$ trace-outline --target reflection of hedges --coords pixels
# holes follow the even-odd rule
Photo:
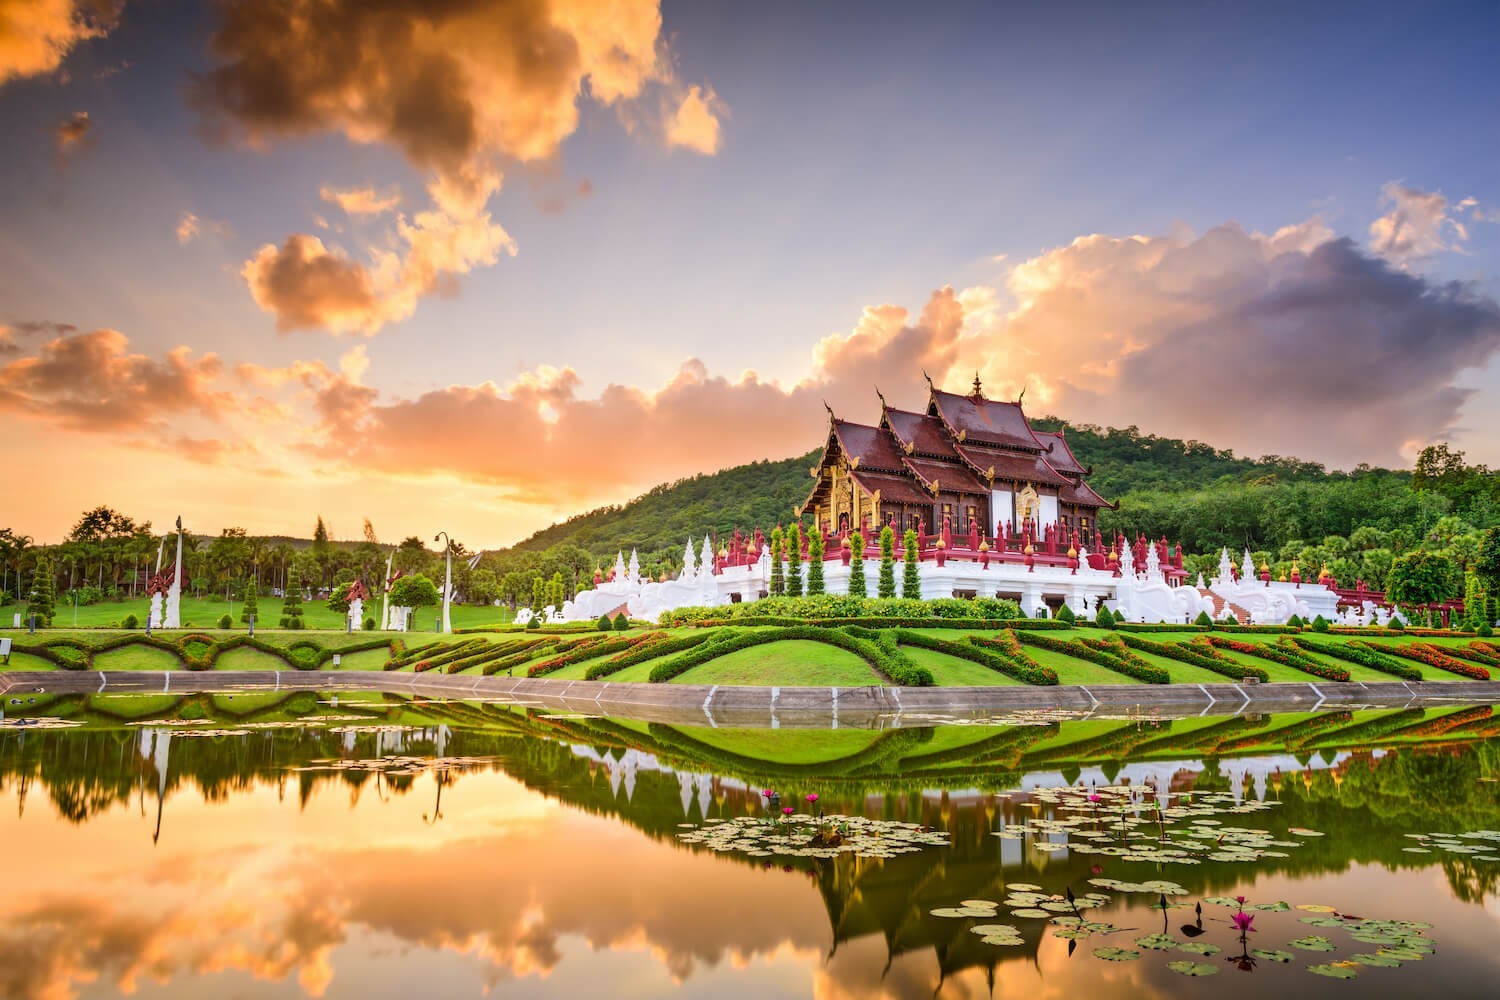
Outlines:
[[[649,723],[648,729],[651,739],[694,762],[705,763],[742,776],[770,776],[813,778],[824,776],[847,776],[857,772],[886,769],[886,765],[902,757],[921,744],[932,740],[933,730],[929,728],[898,729],[890,730],[879,736],[868,746],[848,756],[826,761],[795,764],[766,761],[725,750],[690,736],[678,728],[659,723]]]
[[[1219,742],[1211,748],[1215,754],[1231,752],[1268,744],[1296,745],[1306,741],[1309,736],[1327,729],[1347,724],[1353,717],[1352,711],[1342,710],[1327,713],[1281,728],[1238,739]]]
[[[1142,754],[1156,753],[1168,750],[1178,751],[1216,745],[1229,737],[1237,736],[1245,732],[1264,729],[1271,723],[1273,716],[1237,716],[1216,725],[1168,736],[1135,746],[1132,751]]]
[[[894,641],[882,643],[869,630],[824,628],[816,626],[801,625],[758,632],[728,631],[653,667],[649,678],[652,683],[665,682],[696,666],[738,650],[773,642],[800,639],[827,643],[854,653],[890,680],[905,686],[931,686],[933,681],[930,671],[916,665],[900,652]]]
[[[900,761],[902,768],[919,769],[939,766],[946,763],[976,761],[998,757],[1003,753],[1009,756],[1022,752],[1032,744],[1056,736],[1060,728],[1058,723],[1050,722],[1042,725],[1020,725],[1008,727],[1006,731],[975,742],[934,752],[903,757]]]
[[[1441,735],[1457,729],[1479,723],[1492,717],[1494,709],[1490,706],[1477,706],[1448,714],[1397,730],[1391,734],[1402,738],[1417,737],[1431,737]]]
[[[1388,736],[1396,731],[1421,720],[1425,717],[1425,709],[1419,707],[1400,710],[1390,715],[1330,732],[1315,740],[1307,741],[1311,744],[1365,745],[1375,740]]]
[[[1108,759],[1120,759],[1162,732],[1170,729],[1172,724],[1170,720],[1127,723],[1120,728],[1077,742],[1046,748],[1040,751],[1022,755],[1023,765],[1031,766],[1062,761],[1082,761],[1096,756]]]

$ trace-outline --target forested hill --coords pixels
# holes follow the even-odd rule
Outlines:
[[[1116,429],[1084,425],[1067,427],[1068,442],[1081,463],[1094,467],[1090,482],[1105,498],[1123,500],[1121,512],[1106,516],[1104,523],[1187,541],[1195,551],[1223,545],[1279,545],[1290,538],[1319,538],[1352,530],[1351,519],[1373,519],[1390,531],[1408,511],[1410,473],[1362,469],[1353,474],[1330,474],[1320,465],[1274,456],[1250,460],[1202,443],[1142,434],[1136,428]],[[811,486],[807,470],[817,460],[818,450],[794,458],[754,463],[663,485],[624,505],[599,508],[543,530],[515,546],[511,552],[539,552],[560,544],[573,543],[603,560],[636,547],[642,555],[679,552],[686,539],[712,530],[722,537],[737,528],[747,531],[787,523]],[[1267,522],[1271,492],[1301,485],[1318,491],[1333,482],[1356,482],[1362,501],[1336,504],[1327,523],[1291,518],[1283,528]],[[1063,425],[1056,418],[1038,418],[1032,425],[1049,431]],[[1385,517],[1377,508],[1387,500],[1399,509]]]

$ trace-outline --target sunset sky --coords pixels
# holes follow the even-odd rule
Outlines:
[[[684,475],[804,452],[822,443],[825,399],[843,417],[874,421],[874,385],[895,405],[921,404],[924,368],[937,382],[967,388],[977,370],[992,397],[1026,392],[1027,410],[1329,463],[1406,465],[1423,444],[1447,439],[1474,459],[1500,465],[1500,115],[1500,3],[802,3],[627,0],[225,0],[0,0],[0,417],[5,424],[0,526],[55,542],[85,508],[103,503],[164,526],[180,513],[191,531],[308,534],[320,512],[338,537],[355,537],[367,515],[384,541],[448,530],[474,548],[506,545],[553,521]]]

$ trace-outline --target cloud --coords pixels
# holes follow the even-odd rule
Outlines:
[[[59,154],[66,156],[84,144],[91,127],[90,115],[85,111],[79,111],[59,122],[52,130]]]
[[[1461,220],[1449,214],[1449,200],[1439,192],[1427,192],[1392,181],[1383,186],[1381,204],[1388,210],[1369,227],[1370,244],[1374,252],[1395,262],[1403,267],[1428,258],[1439,251],[1460,250],[1468,237],[1467,227]],[[1463,200],[1454,208],[1463,209],[1478,208],[1473,198]]]
[[[180,245],[187,245],[202,236],[211,235],[221,238],[226,238],[232,235],[232,230],[227,222],[219,220],[204,220],[191,211],[182,211],[175,232]]]
[[[324,200],[338,205],[348,215],[376,215],[385,213],[398,207],[401,201],[400,190],[394,186],[386,192],[382,193],[369,186],[344,190],[336,189],[330,186],[325,186],[320,189],[320,197]]]
[[[494,173],[476,189],[435,181],[429,190],[435,206],[410,217],[398,216],[390,246],[372,250],[370,263],[357,261],[325,246],[317,236],[295,233],[280,247],[264,244],[241,271],[258,306],[277,317],[277,330],[315,329],[372,335],[383,326],[410,316],[423,296],[435,289],[443,280],[495,262],[502,252],[514,254],[516,246],[502,227],[493,222],[487,206],[491,193],[499,186],[499,175]]]
[[[232,397],[211,387],[223,368],[217,355],[209,354],[194,358],[189,347],[176,347],[159,360],[131,352],[124,333],[101,328],[92,332],[63,334],[41,344],[34,354],[0,364],[0,411],[28,416],[74,430],[88,432],[125,432],[161,428],[171,419],[194,416],[216,420],[232,406]]]
[[[419,298],[474,268],[494,264],[501,251],[514,252],[508,233],[488,215],[487,202],[499,189],[504,164],[549,162],[578,126],[581,99],[620,109],[654,87],[670,93],[677,87],[657,0],[508,0],[504,2],[397,0],[374,4],[359,0],[228,0],[210,46],[217,66],[195,80],[190,96],[212,132],[260,146],[280,137],[333,132],[356,144],[388,144],[427,175],[432,208],[399,222],[393,244],[372,247],[366,282],[370,303],[352,324],[348,308],[318,309],[316,289],[297,292],[298,311],[281,311],[262,290],[255,300],[277,315],[278,328],[321,327],[327,314],[366,334],[410,314]],[[702,150],[711,124],[718,142],[710,89],[694,88],[701,112],[685,105],[684,138]],[[276,260],[263,248],[244,272],[251,282]],[[357,282],[345,269],[344,290]]]
[[[691,86],[668,124],[666,135],[669,145],[687,148],[709,156],[716,154],[721,144],[721,133],[718,113],[722,112],[719,99],[712,89]]]
[[[113,0],[0,0],[0,87],[12,80],[43,75],[57,70],[71,50],[81,41],[104,36],[116,25],[121,2]]]

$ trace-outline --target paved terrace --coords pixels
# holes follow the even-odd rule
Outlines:
[[[37,693],[144,694],[282,690],[379,691],[418,697],[494,701],[555,711],[682,725],[788,728],[883,728],[937,723],[950,719],[981,719],[1018,711],[1065,710],[1085,716],[1143,714],[1160,717],[1252,714],[1332,708],[1377,708],[1500,703],[1500,681],[1129,685],[1029,687],[768,687],[659,684],[346,671],[49,671],[0,673],[0,710],[15,698]]]

